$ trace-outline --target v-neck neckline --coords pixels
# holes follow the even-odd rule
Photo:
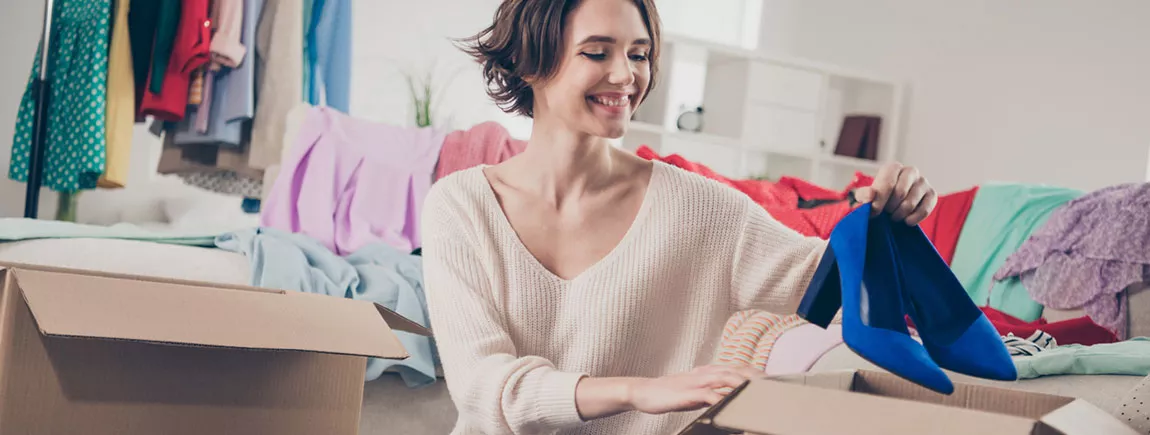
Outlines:
[[[497,216],[499,230],[509,235],[517,255],[523,256],[530,262],[531,266],[550,279],[561,284],[568,285],[594,273],[599,269],[610,263],[613,258],[617,256],[629,246],[641,226],[646,223],[647,218],[654,196],[654,191],[660,183],[661,162],[652,161],[653,164],[647,185],[638,211],[620,240],[607,253],[587,267],[570,278],[563,278],[547,267],[528,249],[511,223],[499,200],[494,188],[484,172],[489,165],[481,165],[475,170],[475,175],[483,187],[483,193],[486,206],[491,207]]]

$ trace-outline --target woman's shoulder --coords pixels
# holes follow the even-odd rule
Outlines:
[[[486,193],[484,189],[489,189],[482,171],[482,165],[470,168],[456,171],[435,181],[425,196],[421,210],[424,233],[460,235],[459,232],[474,228],[475,221],[485,215]]]
[[[675,203],[677,208],[687,210],[700,207],[712,212],[731,212],[740,213],[745,212],[751,199],[745,194],[728,185],[714,179],[663,162],[655,161],[655,170],[659,172],[666,198]]]

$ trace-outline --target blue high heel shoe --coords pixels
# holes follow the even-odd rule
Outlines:
[[[871,208],[869,204],[864,204],[843,218],[832,232],[827,249],[799,307],[798,314],[807,321],[826,328],[838,309],[841,296],[843,342],[856,354],[896,375],[935,391],[945,394],[953,393],[954,387],[949,378],[931,358],[924,347],[910,336],[905,319],[907,312],[904,306],[903,284],[888,219],[870,219]]]
[[[893,239],[901,260],[904,283],[904,296],[909,307],[908,313],[913,321],[925,348],[934,361],[941,367],[951,371],[985,379],[1012,381],[1017,380],[1017,370],[998,332],[970,298],[960,282],[920,228],[891,223]]]

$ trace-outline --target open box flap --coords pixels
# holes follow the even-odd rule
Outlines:
[[[1042,423],[1056,430],[1059,434],[1072,435],[1112,434],[1117,435],[1139,435],[1137,431],[1123,423],[1101,409],[1081,399],[1077,399],[1047,414],[1040,419]]]
[[[975,433],[1031,434],[1036,422],[1027,418],[946,407],[941,405],[858,393],[838,389],[832,384],[841,380],[841,375],[825,378],[832,381],[820,388],[772,379],[753,379],[739,395],[716,414],[713,419],[714,427],[758,434],[791,435],[809,435],[833,433],[849,433],[861,435],[874,435],[896,433],[917,433],[931,427],[932,433],[957,435]],[[810,418],[795,418],[806,414]]]
[[[379,304],[375,304],[380,316],[384,319],[391,329],[415,334],[428,337],[432,337],[432,331],[413,321]]]
[[[305,351],[399,359],[409,356],[388,325],[388,318],[371,303],[327,296],[275,291],[248,291],[166,281],[115,278],[100,274],[71,273],[36,269],[9,268],[41,332],[48,336],[129,340],[166,344],[255,349]]]

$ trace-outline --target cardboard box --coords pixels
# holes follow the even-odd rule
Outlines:
[[[888,373],[864,370],[849,370],[811,374],[783,376],[753,380],[743,384],[682,431],[679,435],[729,435],[733,434],[786,435],[842,434],[861,435],[933,434],[942,435],[994,434],[1015,435],[1079,435],[1138,434],[1130,428],[1104,411],[1080,399],[1034,393],[977,385],[955,383],[955,393],[948,395],[939,394]]]
[[[368,302],[303,293],[41,267],[0,264],[3,285],[0,297],[0,434],[41,435],[83,434],[88,435],[313,434],[357,434],[367,357],[403,359],[409,356],[391,329],[429,335],[429,331],[391,311]]]

